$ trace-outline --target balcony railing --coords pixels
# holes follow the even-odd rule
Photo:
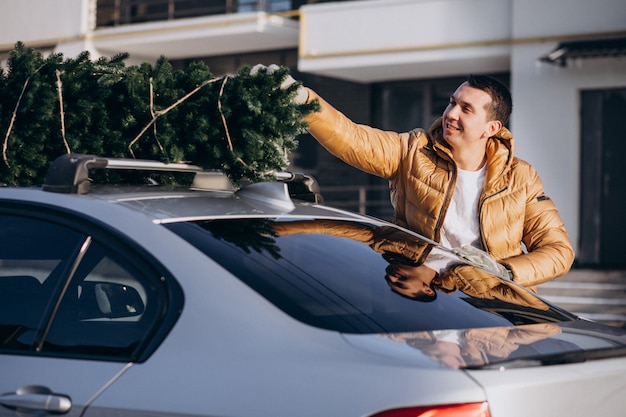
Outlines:
[[[326,2],[330,0],[97,0],[97,16],[96,23],[97,27],[115,26],[135,23],[155,21],[171,20],[201,16],[251,12],[257,11],[271,13],[277,13],[295,10],[305,4]]]

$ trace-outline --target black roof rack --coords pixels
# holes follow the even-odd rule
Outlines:
[[[137,170],[160,172],[174,172],[205,173],[199,166],[184,164],[169,164],[156,161],[120,158],[106,158],[93,155],[75,154],[66,154],[54,160],[49,167],[42,187],[44,191],[74,194],[85,194],[89,192],[91,181],[89,177],[89,169],[98,169]],[[225,174],[216,172],[220,176],[226,178]]]
[[[139,170],[144,171],[194,173],[194,179],[190,188],[200,190],[235,190],[227,175],[220,171],[207,171],[196,165],[177,163],[165,163],[157,161],[122,158],[111,158],[80,154],[67,154],[59,157],[53,161],[49,167],[42,189],[49,192],[73,194],[88,194],[91,182],[89,175],[89,169],[96,169]],[[287,184],[289,197],[316,203],[323,204],[323,199],[317,181],[312,177],[305,174],[286,172],[279,172],[275,174],[277,180]]]

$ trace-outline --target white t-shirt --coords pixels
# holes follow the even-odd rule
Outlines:
[[[485,177],[486,164],[481,169],[474,171],[466,171],[459,168],[455,187],[450,205],[446,214],[440,234],[440,243],[447,248],[458,248],[468,245],[480,247],[480,241],[478,210],[478,201]],[[425,264],[440,273],[453,262],[458,262],[457,258],[452,255],[437,248],[433,248]]]

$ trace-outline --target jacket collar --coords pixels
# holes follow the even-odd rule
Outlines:
[[[502,127],[497,133],[488,140],[486,149],[487,157],[487,167],[485,179],[486,185],[485,190],[502,188],[503,173],[504,175],[513,161],[514,151],[514,142],[512,134],[506,127]],[[434,149],[441,153],[445,154],[447,158],[452,161],[452,155],[450,147],[443,138],[442,117],[439,117],[431,126],[428,132],[428,136]]]

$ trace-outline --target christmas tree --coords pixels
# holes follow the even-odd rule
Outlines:
[[[221,169],[236,183],[244,179],[252,181],[271,178],[271,171],[286,169],[288,162],[288,155],[297,145],[296,136],[306,131],[304,116],[318,109],[317,103],[299,105],[292,102],[299,84],[295,83],[284,89],[279,87],[290,71],[284,66],[273,72],[261,70],[251,76],[249,66],[243,66],[233,75],[215,77],[206,65],[200,62],[193,63],[183,70],[175,71],[164,56],[154,64],[126,66],[127,54],[93,60],[87,51],[74,58],[66,59],[60,54],[45,56],[19,42],[10,52],[6,68],[0,72],[0,130],[3,134],[0,185],[27,186],[41,184],[51,161],[64,154],[89,154],[107,157],[126,157],[158,160],[169,163],[181,162],[194,164],[206,169]]]

